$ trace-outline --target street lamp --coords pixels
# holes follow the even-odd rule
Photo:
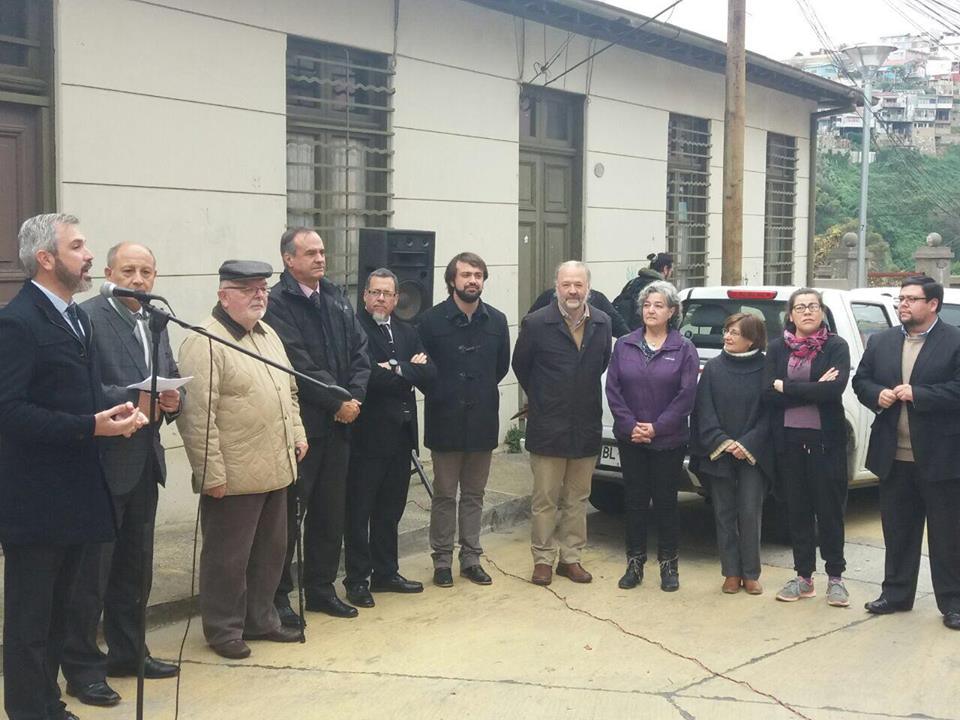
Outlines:
[[[860,72],[863,83],[864,109],[863,118],[861,164],[861,191],[858,236],[857,283],[859,287],[867,287],[866,238],[870,135],[872,119],[872,83],[876,71],[886,60],[895,47],[886,45],[866,45],[847,48],[843,50],[849,63]]]

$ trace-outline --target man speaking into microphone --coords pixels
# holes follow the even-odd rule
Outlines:
[[[165,484],[166,472],[164,449],[160,441],[160,421],[172,422],[180,412],[181,391],[170,390],[159,393],[156,418],[130,438],[108,438],[100,442],[101,461],[112,499],[117,526],[116,543],[86,545],[68,615],[62,666],[69,694],[86,704],[105,706],[117,704],[121,697],[107,683],[105,678],[137,675],[142,590],[149,594],[152,578],[153,542],[159,485]],[[91,321],[105,399],[114,404],[130,400],[149,416],[150,392],[126,389],[128,385],[140,382],[151,375],[152,341],[146,316],[137,298],[112,296],[125,289],[144,294],[152,292],[157,275],[156,260],[150,248],[132,243],[120,243],[107,251],[106,284],[100,295],[81,304]],[[160,337],[158,372],[161,377],[180,377],[165,328]],[[144,670],[145,678],[168,678],[177,675],[177,666],[153,659],[147,652]],[[97,628],[101,610],[108,653],[104,654],[97,644]]]

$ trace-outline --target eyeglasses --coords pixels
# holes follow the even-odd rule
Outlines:
[[[259,294],[266,296],[269,292],[268,287],[264,286],[224,286],[224,289],[236,290],[246,297],[253,297]]]
[[[393,291],[366,289],[365,294],[369,296],[378,298],[382,297],[387,299],[395,297],[397,293]]]
[[[813,303],[803,304],[797,304],[792,307],[793,312],[803,313],[809,310],[811,312],[817,312],[821,310],[821,304],[814,302]]]
[[[922,301],[927,301],[927,298],[924,296],[904,296],[902,295],[896,298],[898,304],[911,304]]]
[[[721,333],[725,336],[738,337],[742,337],[742,333],[738,329],[732,328],[724,328]]]

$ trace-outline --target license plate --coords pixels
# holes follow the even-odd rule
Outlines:
[[[621,468],[618,448],[616,445],[608,444],[603,444],[601,447],[601,451],[598,460],[598,465],[606,467]]]

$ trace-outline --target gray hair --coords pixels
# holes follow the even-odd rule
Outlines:
[[[22,224],[18,234],[19,246],[18,254],[21,267],[31,279],[35,277],[39,267],[36,257],[37,252],[45,251],[57,256],[57,230],[60,225],[79,225],[79,219],[74,215],[55,213],[48,213],[35,216],[28,219]]]
[[[156,264],[156,258],[152,250],[148,247],[139,243],[136,243],[128,241],[122,241],[112,246],[108,251],[106,257],[106,263],[108,267],[112,268],[117,254],[121,248],[127,245],[138,245],[147,250],[153,260],[155,266]]]
[[[561,270],[570,269],[582,270],[585,272],[588,286],[591,284],[591,273],[589,268],[586,263],[576,260],[569,260],[558,264],[555,275],[555,279],[558,277]]]
[[[637,302],[638,314],[642,314],[642,308],[645,301],[652,294],[661,294],[664,298],[669,308],[678,310],[671,319],[671,325],[677,322],[681,305],[680,297],[675,286],[667,281],[659,280],[648,284],[639,292]]]
[[[394,291],[399,293],[399,282],[397,276],[390,270],[386,268],[379,268],[372,271],[368,276],[365,283],[365,289],[369,289],[371,278],[379,278],[392,279],[394,286]]]

